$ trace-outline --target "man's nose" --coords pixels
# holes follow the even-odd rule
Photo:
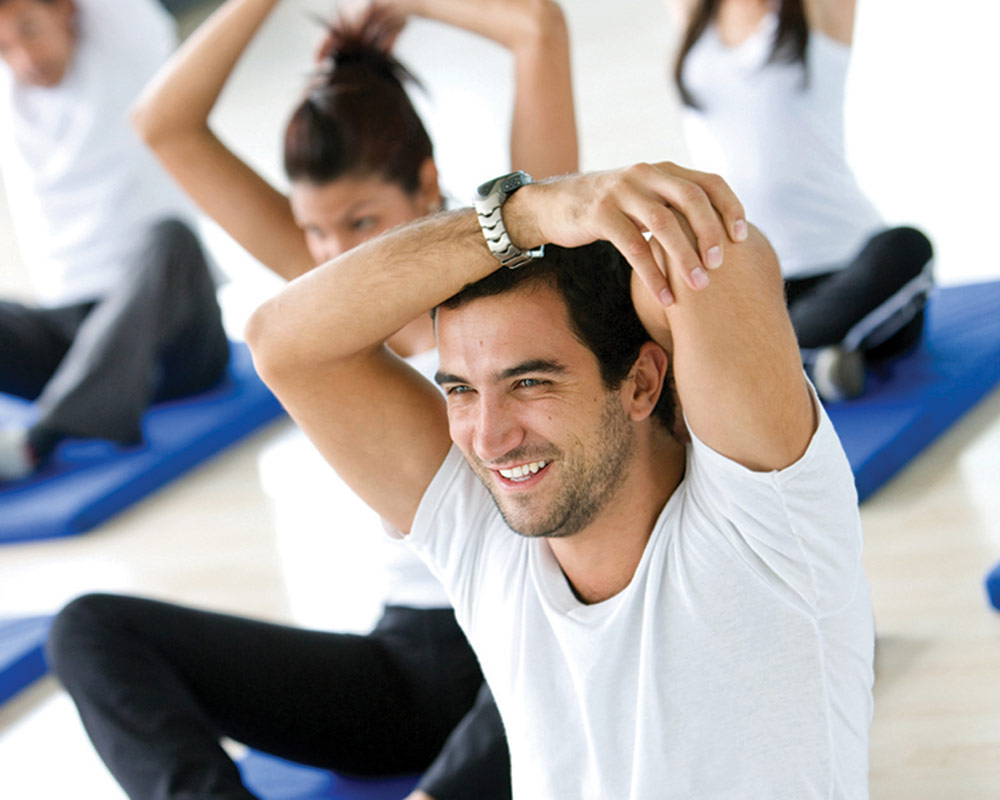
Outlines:
[[[329,235],[324,239],[323,246],[323,251],[324,261],[328,261],[332,260],[349,249],[345,246],[341,237],[334,235]]]
[[[478,457],[486,463],[500,459],[520,445],[524,438],[524,429],[509,403],[501,399],[486,398],[480,402],[477,416],[474,446]]]
[[[368,237],[361,235],[357,235],[350,233],[332,233],[327,236],[324,242],[326,250],[326,260],[331,260],[342,254],[351,250],[355,247],[364,242]]]
[[[523,429],[510,403],[502,398],[481,398],[475,423],[476,427],[474,441],[475,452],[481,460],[488,463],[500,458],[520,445],[523,439]]]

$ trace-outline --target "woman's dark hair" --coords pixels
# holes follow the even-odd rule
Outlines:
[[[804,71],[809,35],[809,29],[802,0],[780,0],[778,12],[778,26],[767,63],[800,63]],[[687,88],[683,76],[685,61],[690,51],[716,17],[722,0],[701,0],[690,21],[682,41],[674,67],[674,79],[684,105],[695,108],[701,108],[700,104]]]
[[[544,257],[523,268],[514,270],[501,268],[465,288],[440,305],[451,310],[479,298],[499,295],[532,283],[552,286],[561,294],[566,304],[573,334],[597,357],[603,385],[610,391],[619,388],[632,370],[643,344],[652,340],[636,313],[631,294],[632,268],[616,248],[604,240],[580,247],[567,248],[546,244]],[[654,416],[673,436],[676,416],[671,359],[666,379],[654,410]]]
[[[326,183],[344,175],[376,176],[411,193],[419,188],[421,166],[432,153],[431,141],[404,88],[406,82],[420,83],[388,52],[400,25],[384,8],[373,5],[357,23],[351,23],[341,17],[328,26],[328,34],[319,53],[320,68],[311,83],[306,96],[293,113],[286,129],[284,148],[284,167],[289,180],[306,180],[316,184]]]

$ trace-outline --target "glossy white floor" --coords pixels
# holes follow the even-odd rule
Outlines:
[[[873,589],[879,636],[871,782],[873,798],[994,798],[1000,789],[1000,667],[1000,618],[986,607],[981,578],[1000,555],[1000,393],[994,393],[862,508],[867,536],[865,559]],[[132,592],[302,624],[359,629],[371,623],[377,602],[365,580],[372,557],[364,528],[370,519],[313,457],[285,422],[235,448],[92,533],[72,539],[0,548],[0,616],[51,612],[77,593],[95,589]],[[937,242],[939,281],[952,283],[1000,277],[1000,259],[990,241],[996,225],[1000,130],[991,98],[1000,64],[992,38],[1000,13],[975,0],[948,3],[948,16],[931,0],[862,0],[849,105],[850,154],[864,184],[889,220],[920,224]],[[682,158],[673,98],[665,87],[671,26],[661,0],[565,0],[572,28],[584,167],[601,168],[640,159]],[[506,60],[481,40],[415,23],[400,42],[403,56],[430,86],[428,109],[446,182],[457,197],[467,197],[476,180],[503,171]],[[91,750],[70,703],[52,681],[43,681],[0,709],[0,798],[123,797]],[[286,0],[260,37],[225,94],[218,120],[226,139],[278,182],[277,142],[285,114],[308,67],[316,33],[305,9],[330,9],[323,0]],[[224,291],[231,328],[236,332],[249,309],[276,286],[215,229],[205,227],[209,243],[238,282]],[[0,293],[30,296],[4,213],[0,208]],[[201,16],[198,10],[184,16],[187,29]]]

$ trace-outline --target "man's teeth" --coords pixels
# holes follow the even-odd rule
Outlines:
[[[498,470],[503,477],[509,480],[522,480],[537,472],[548,464],[550,461],[536,461],[526,464],[517,466],[510,469],[502,469]]]

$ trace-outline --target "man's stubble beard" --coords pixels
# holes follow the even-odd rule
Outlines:
[[[538,505],[537,490],[522,497],[504,494],[493,489],[496,479],[492,472],[478,462],[472,466],[488,490],[508,527],[520,535],[533,538],[564,538],[574,535],[592,523],[613,499],[628,476],[631,459],[635,449],[635,432],[616,392],[609,392],[598,427],[598,435],[590,452],[567,456],[551,446],[545,453],[514,450],[505,458],[509,462],[526,462],[554,458],[560,472],[560,484],[556,495],[541,519],[528,519],[531,507]],[[508,507],[498,500],[498,495],[503,496]]]

